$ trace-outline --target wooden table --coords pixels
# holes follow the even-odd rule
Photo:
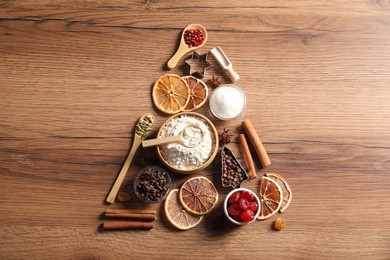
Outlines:
[[[1,196],[0,259],[283,259],[390,259],[390,247],[390,1],[222,1],[211,3],[204,1],[134,1],[23,0],[0,2],[0,154]],[[221,204],[229,189],[222,188],[218,180],[220,173],[217,161],[200,174],[214,180],[220,194],[219,207],[208,215],[199,226],[188,231],[178,231],[165,219],[162,204],[144,205],[135,197],[131,187],[135,174],[140,168],[139,157],[150,158],[158,163],[153,149],[142,149],[138,151],[121,190],[129,190],[134,199],[129,203],[106,205],[104,201],[125,159],[133,139],[135,123],[143,113],[152,112],[156,117],[158,127],[168,118],[153,106],[151,92],[154,82],[167,72],[165,65],[177,47],[179,36],[184,27],[195,22],[204,25],[209,31],[208,43],[198,51],[202,53],[221,45],[242,79],[236,83],[247,95],[247,109],[239,119],[226,122],[212,119],[217,129],[230,128],[235,135],[242,133],[241,121],[250,118],[262,139],[273,164],[263,170],[255,159],[258,177],[267,171],[278,172],[287,179],[293,190],[294,198],[288,210],[267,220],[236,228],[226,224],[221,209]],[[155,209],[159,212],[154,229],[146,231],[101,232],[98,227],[102,223],[101,214],[108,208]],[[279,233],[270,227],[277,216],[287,219],[287,228]],[[205,80],[210,79],[212,74],[222,76],[226,83],[230,81],[214,61],[212,70],[208,71]],[[188,69],[183,62],[187,55],[171,73],[187,75]],[[245,183],[245,187],[258,192],[259,179]],[[190,177],[173,174],[176,188]],[[242,161],[237,141],[229,145]],[[210,117],[208,104],[197,111]]]

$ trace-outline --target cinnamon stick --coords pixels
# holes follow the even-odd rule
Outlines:
[[[105,213],[105,217],[112,218],[121,218],[138,219],[148,221],[154,221],[156,218],[156,211],[154,210],[142,210],[122,209],[107,209]]]
[[[271,162],[265,149],[252,123],[249,119],[247,119],[242,122],[242,125],[250,140],[255,149],[258,156],[261,164],[263,168],[264,168],[271,164]]]
[[[239,134],[238,137],[238,139],[243,156],[245,162],[247,166],[248,170],[249,177],[250,179],[257,178],[257,176],[254,164],[249,148],[244,134]]]
[[[119,230],[138,229],[145,230],[152,229],[153,227],[153,222],[144,222],[126,221],[109,221],[103,223],[103,230]]]

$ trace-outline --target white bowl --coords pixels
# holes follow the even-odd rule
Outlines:
[[[216,88],[212,93],[210,97],[209,104],[210,110],[213,115],[217,118],[221,120],[225,120],[226,121],[234,119],[242,115],[245,109],[246,103],[246,97],[243,91],[238,87],[234,85],[230,84],[223,84]]]
[[[224,212],[229,221],[237,225],[243,225],[251,223],[255,221],[258,217],[260,213],[261,207],[261,205],[259,197],[252,191],[248,189],[244,188],[237,188],[239,189],[235,189],[228,193],[224,201]],[[228,210],[227,206],[229,197],[234,193],[239,191],[245,191],[252,194],[255,198],[258,204],[258,209],[253,220],[249,222],[239,222],[230,217],[229,213],[228,215]]]

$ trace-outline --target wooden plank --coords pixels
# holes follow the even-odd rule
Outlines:
[[[0,258],[42,259],[100,259],[135,258],[158,259],[206,258],[225,259],[273,258],[342,259],[386,259],[390,254],[389,223],[390,157],[390,7],[388,1],[238,1],[105,1],[55,0],[51,1],[9,0],[0,2],[0,219],[3,224],[0,228]],[[131,190],[135,174],[141,169],[140,158],[145,157],[159,163],[153,148],[139,149],[121,190],[130,191],[132,202],[110,207],[159,210],[152,231],[101,232],[98,226],[102,223],[101,214],[108,208],[104,201],[133,142],[135,124],[142,113],[151,112],[155,113],[157,126],[151,136],[168,117],[154,109],[150,92],[155,81],[166,72],[165,64],[175,51],[182,28],[195,21],[208,28],[209,39],[201,53],[220,45],[241,77],[238,83],[247,96],[247,107],[243,116],[227,123],[212,119],[218,130],[229,127],[234,135],[242,133],[241,122],[247,118],[251,119],[269,154],[272,165],[265,170],[281,173],[289,182],[294,194],[293,201],[287,211],[268,220],[237,228],[226,224],[221,205],[229,189],[221,188],[219,156],[202,174],[213,180],[220,193],[218,208],[205,218],[199,226],[186,232],[177,232],[167,221],[161,204],[142,204]],[[279,216],[287,219],[287,229],[281,232],[272,231],[271,224]],[[211,57],[212,67],[205,80],[216,74],[229,81]],[[173,73],[185,76],[188,72],[183,59]],[[191,176],[174,175],[174,186],[178,187]],[[248,181],[244,186],[256,192],[259,187],[258,180]],[[264,174],[252,146],[258,176]],[[235,141],[228,146],[243,160]],[[208,104],[197,111],[210,117]]]

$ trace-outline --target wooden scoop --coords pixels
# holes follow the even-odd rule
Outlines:
[[[153,139],[146,140],[142,142],[142,146],[145,147],[155,146],[163,144],[172,143],[179,143],[189,148],[193,148],[199,145],[202,141],[205,134],[201,128],[199,126],[195,125],[190,125],[186,127],[180,133],[179,135],[173,136],[164,137]],[[188,141],[186,135],[186,129],[190,129],[191,128],[195,128],[200,130],[202,135],[202,138],[192,143],[188,143]]]
[[[173,69],[177,65],[178,61],[182,58],[184,54],[188,53],[190,51],[197,49],[201,47],[206,43],[207,39],[207,32],[205,28],[202,25],[198,24],[191,24],[184,28],[184,29],[182,33],[179,47],[175,54],[172,57],[168,62],[167,65],[169,69]],[[189,29],[198,29],[202,31],[204,35],[204,39],[202,43],[198,46],[194,47],[191,47],[185,43],[184,36],[185,31]]]
[[[210,50],[210,52],[214,57],[222,68],[228,72],[230,79],[231,77],[232,82],[238,81],[240,77],[239,76],[233,69],[232,63],[230,61],[226,55],[220,47],[215,47]]]
[[[112,203],[113,203],[123,181],[126,175],[132,160],[135,154],[135,153],[143,140],[149,135],[154,125],[155,120],[153,115],[148,113],[148,114],[143,115],[139,120],[136,126],[136,129],[133,143],[132,147],[124,164],[106,200],[107,202]],[[148,117],[152,119],[150,123],[150,130],[148,131],[140,131],[140,126],[145,122],[145,118],[147,118]]]

